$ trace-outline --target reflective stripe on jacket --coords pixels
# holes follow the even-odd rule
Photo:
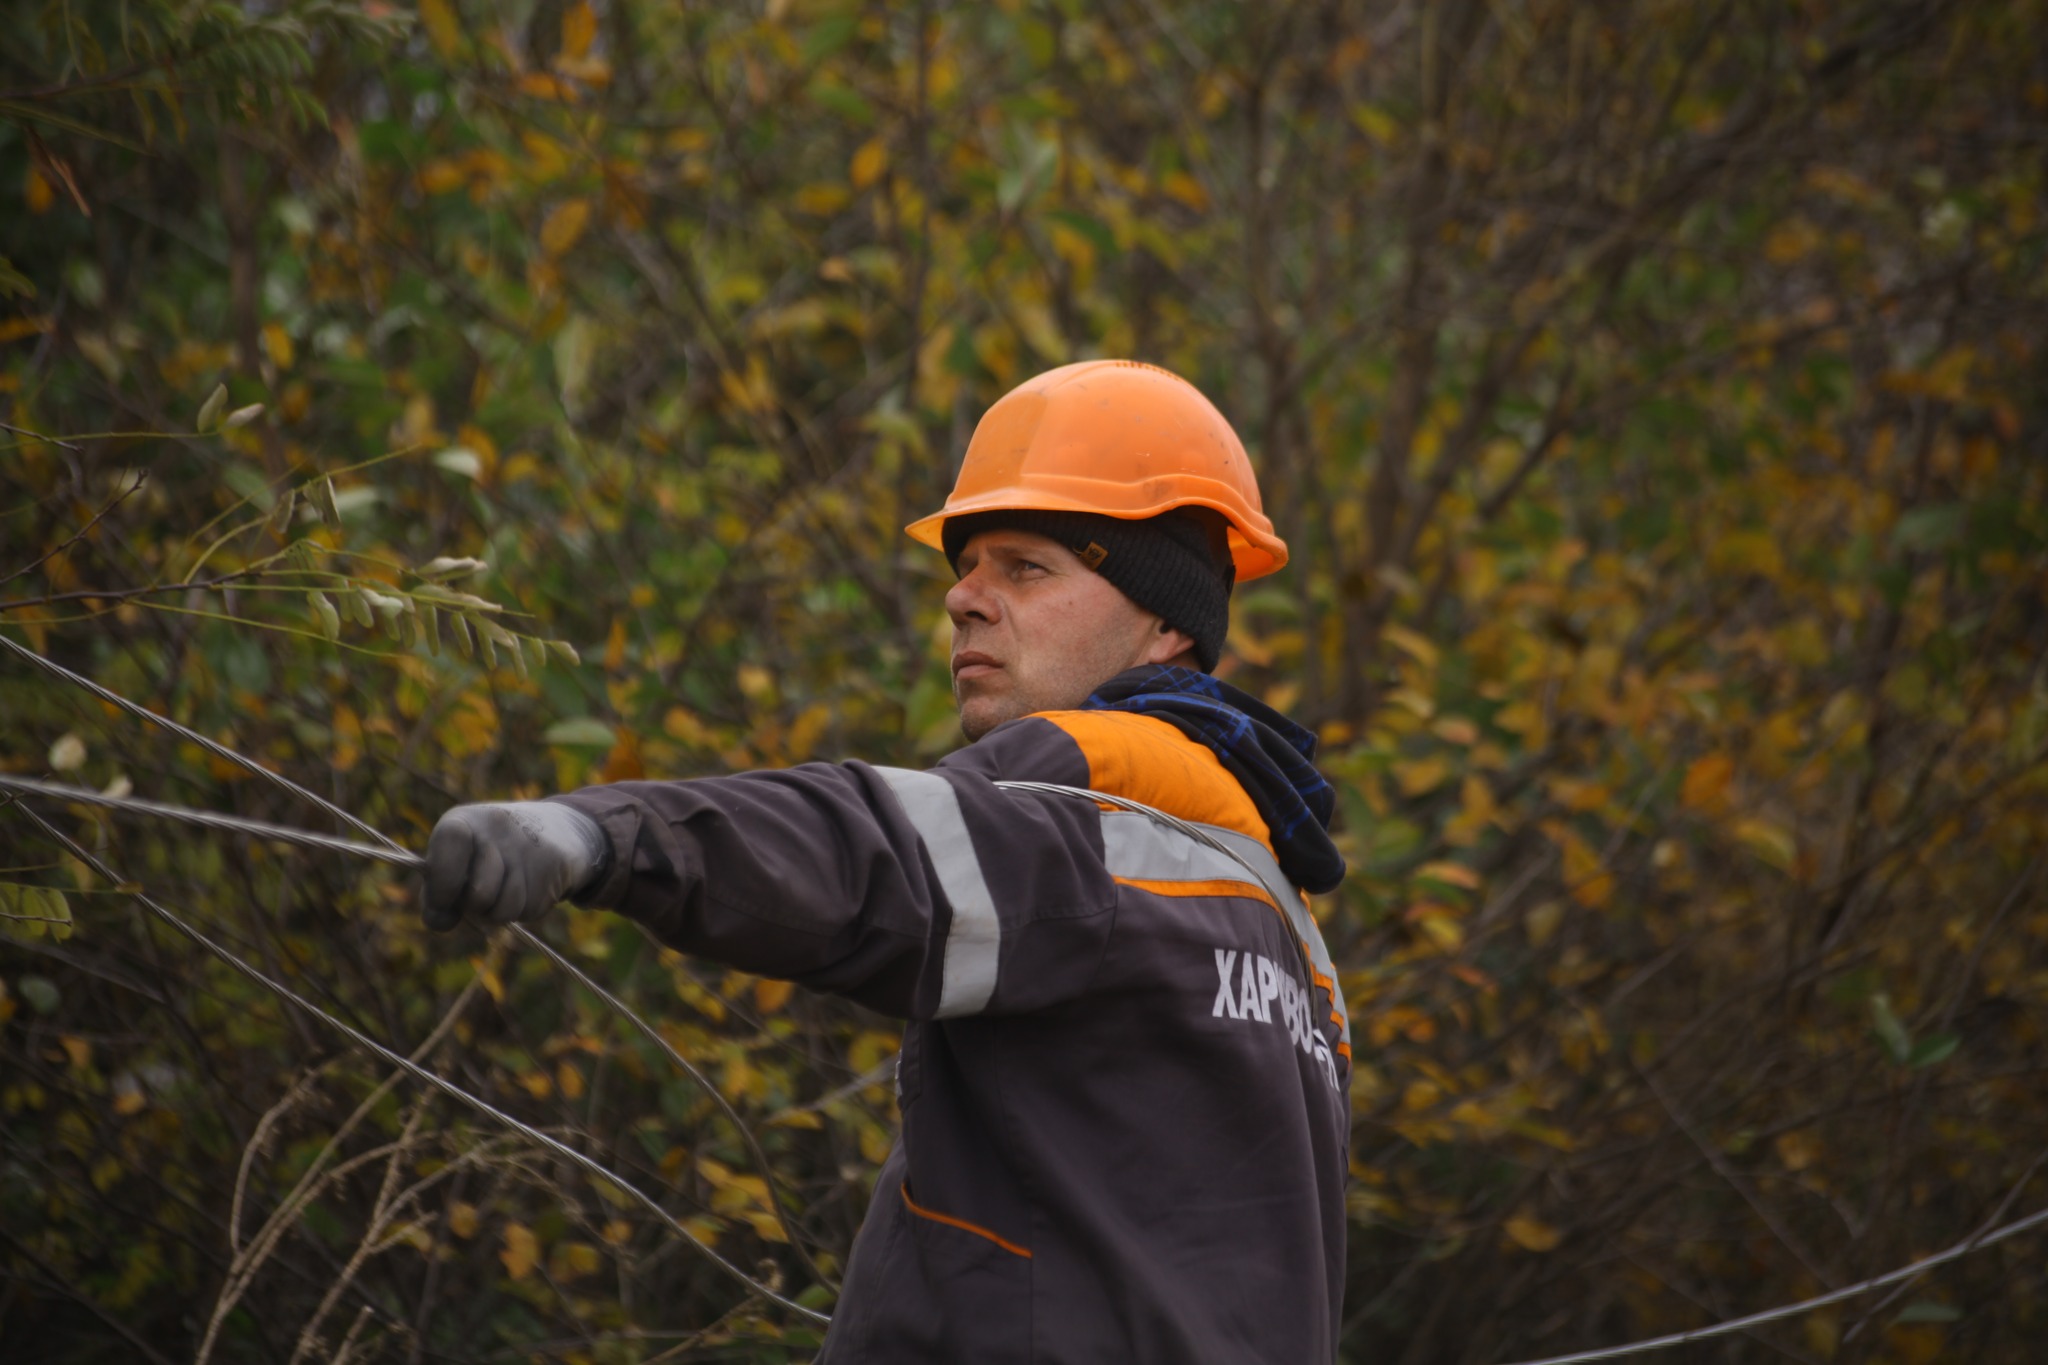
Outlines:
[[[821,1362],[1033,1362],[1314,1363],[1334,1360],[1344,1259],[1350,1040],[1328,956],[1303,899],[1278,870],[1258,808],[1207,748],[1151,716],[1089,710],[1042,714],[1006,724],[924,773],[845,762],[682,782],[627,782],[559,797],[598,819],[615,846],[612,873],[587,901],[634,916],[676,949],[846,996],[908,1021],[897,1075],[903,1126],[857,1240]],[[1126,797],[1196,825],[1228,853],[1152,817],[1061,792],[1006,789],[1000,781],[1038,782]]]

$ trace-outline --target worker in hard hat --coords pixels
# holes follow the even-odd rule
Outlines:
[[[906,1021],[897,1077],[903,1131],[878,1178],[821,1362],[1146,1362],[1295,1365],[1334,1360],[1343,1280],[1350,1050],[1344,1004],[1304,893],[1332,890],[1345,868],[1327,833],[1333,794],[1311,764],[1312,735],[1211,674],[1226,636],[1231,586],[1285,564],[1242,446],[1218,410],[1177,375],[1129,361],[1092,361],[1059,368],[1011,391],[980,422],[947,505],[907,531],[945,554],[959,576],[947,595],[955,691],[969,745],[922,772],[849,761],[694,780],[622,782],[535,802],[455,807],[436,826],[427,852],[426,909],[434,926],[529,919],[561,899],[627,914],[677,950],[842,995]]]

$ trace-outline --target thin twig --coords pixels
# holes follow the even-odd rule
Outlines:
[[[103,1308],[81,1289],[73,1285],[31,1248],[7,1232],[5,1226],[0,1226],[0,1237],[30,1261],[48,1277],[53,1286],[71,1298],[118,1333],[145,1358],[157,1365],[171,1365],[168,1359],[153,1348],[130,1328]]]
[[[139,471],[133,481],[110,501],[96,511],[87,521],[70,536],[32,562],[0,579],[1,586],[34,571],[67,551],[87,536],[100,521],[147,482],[147,471]]]
[[[55,445],[78,454],[82,448],[72,442],[0,421],[0,430],[4,430],[39,441]]]

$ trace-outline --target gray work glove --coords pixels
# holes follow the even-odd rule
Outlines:
[[[465,804],[447,811],[433,829],[426,852],[424,920],[435,931],[451,930],[466,916],[499,925],[531,918],[594,884],[610,859],[610,843],[595,820],[570,806],[552,801]]]

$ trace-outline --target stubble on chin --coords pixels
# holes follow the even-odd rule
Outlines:
[[[970,742],[976,741],[1011,717],[1002,713],[1003,709],[994,698],[982,697],[959,698],[956,691],[956,697],[962,734]]]

